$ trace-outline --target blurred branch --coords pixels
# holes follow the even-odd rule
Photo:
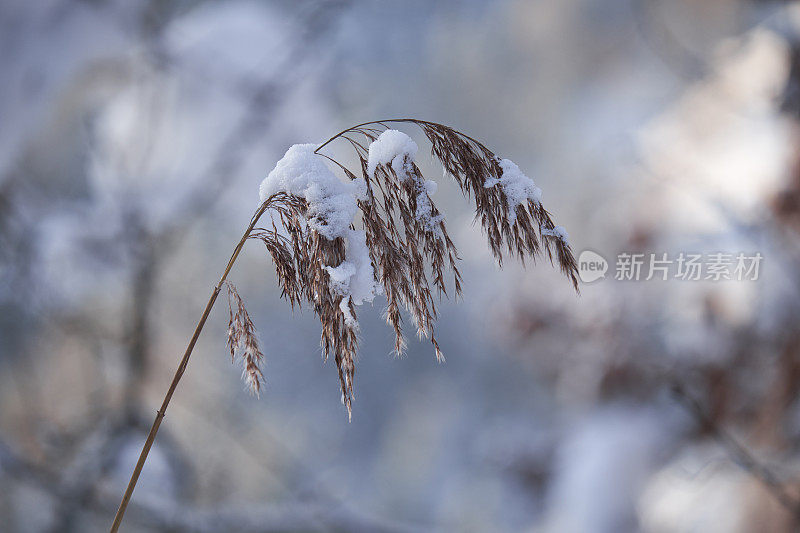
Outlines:
[[[328,34],[346,8],[352,3],[348,0],[332,0],[319,3],[318,7],[310,12],[302,22],[297,23],[304,31],[296,38],[298,43],[276,71],[281,74],[275,79],[250,87],[242,120],[224,137],[215,156],[181,207],[177,209],[160,238],[160,249],[170,248],[176,239],[193,225],[217,200],[220,194],[228,185],[241,162],[241,155],[257,141],[272,125],[268,117],[280,104],[300,77],[301,66],[318,51],[317,46]]]
[[[712,69],[712,65],[708,58],[684,42],[679,33],[673,30],[665,19],[664,13],[658,10],[675,5],[671,2],[662,2],[658,0],[631,0],[631,11],[636,28],[643,41],[662,62],[668,68],[680,78],[692,81],[702,78]],[[757,23],[761,23],[765,17],[759,17],[754,21],[739,14],[737,33],[742,33],[748,30]],[[756,6],[768,6],[781,9],[784,4],[791,3],[787,0],[748,0]],[[700,9],[701,3],[685,3],[693,9]],[[741,11],[751,15],[754,11]],[[731,3],[733,7],[737,3]]]
[[[55,533],[74,530],[78,522],[81,512],[92,498],[98,482],[106,473],[112,463],[120,444],[113,446],[114,436],[119,428],[112,424],[107,422],[98,424],[94,431],[81,443],[76,455],[72,460],[68,468],[60,474],[58,481],[55,485],[58,498],[56,502],[56,512],[51,531]]]
[[[145,497],[130,503],[129,521],[153,531],[196,533],[227,531],[257,533],[323,531],[335,531],[389,533],[410,533],[423,531],[422,528],[364,516],[349,510],[343,505],[312,500],[279,504],[200,507],[168,500]],[[46,467],[31,462],[15,452],[0,439],[0,471],[21,482],[32,484],[53,499],[58,510],[89,511],[105,516],[116,508],[116,501],[112,495],[95,494],[92,488],[96,480],[94,467],[83,468],[93,461],[84,461],[69,473],[57,474]],[[52,523],[56,531],[69,531],[77,520],[78,514],[64,515],[59,511]],[[88,459],[96,447],[87,445],[84,456]],[[80,479],[88,473],[89,479]],[[80,506],[76,507],[76,500],[80,500]]]
[[[166,256],[176,249],[176,245],[220,198],[221,194],[235,176],[243,158],[242,154],[263,136],[273,124],[268,117],[281,104],[301,75],[302,66],[319,51],[318,45],[335,25],[339,17],[350,4],[350,0],[331,0],[317,3],[297,25],[302,29],[286,59],[276,70],[277,74],[274,79],[250,86],[242,119],[225,135],[211,162],[164,227],[154,234],[148,233],[141,225],[131,244],[137,251],[137,266],[132,278],[130,315],[125,318],[128,329],[128,359],[129,367],[126,400],[126,410],[134,409],[140,386],[147,373],[150,343],[155,334],[149,321],[159,273],[157,266],[163,264]]]
[[[255,507],[235,506],[226,506],[207,508],[140,499],[131,504],[131,517],[139,523],[146,526],[172,532],[211,533],[221,531],[232,531],[254,533],[302,532],[315,531],[346,531],[350,533],[408,533],[422,531],[422,529],[359,516],[339,507],[324,505],[315,502],[265,505]]]
[[[253,84],[246,79],[236,85],[246,91],[243,117],[224,137],[210,163],[199,179],[193,181],[183,203],[177,208],[166,225],[153,231],[140,224],[125,225],[129,229],[135,226],[135,231],[127,231],[123,236],[113,235],[112,240],[122,243],[134,260],[128,284],[129,301],[122,304],[129,310],[124,316],[123,342],[126,364],[123,407],[121,411],[105,403],[91,416],[103,420],[120,420],[113,431],[117,433],[131,426],[141,402],[139,391],[148,369],[148,361],[156,335],[155,324],[151,324],[152,307],[157,295],[157,282],[164,260],[199,219],[205,215],[236,176],[247,149],[259,141],[273,124],[272,115],[291,93],[293,86],[301,80],[309,59],[320,55],[320,44],[339,20],[339,15],[351,4],[349,0],[327,0],[303,5],[293,41],[286,44],[290,49],[286,59],[278,66],[272,79]],[[107,473],[108,457],[116,457],[120,444],[102,423],[94,422],[81,432],[90,451],[78,458],[63,475],[58,475],[25,460],[0,442],[0,466],[18,479],[33,480],[49,490],[57,502],[56,510],[59,532],[74,529],[75,518],[87,509],[99,481]],[[18,180],[6,180],[0,195],[0,237],[5,237],[9,223],[20,223],[10,195],[16,191],[10,186]],[[168,20],[163,20],[141,36],[154,51],[154,61],[162,68],[179,68],[160,52],[160,29],[167,27]],[[87,338],[96,342],[98,327],[88,317],[78,316],[76,320],[86,323]],[[14,253],[8,255],[17,262],[31,254]],[[377,530],[363,525],[358,530]],[[159,18],[170,18],[163,13],[157,14]],[[20,268],[14,271],[25,273],[28,269]],[[279,524],[291,523],[288,517]],[[116,507],[104,506],[105,512]],[[237,527],[221,527],[228,531]],[[256,530],[284,529],[277,527]]]
[[[632,13],[635,25],[643,41],[668,68],[681,78],[692,80],[700,79],[709,69],[706,59],[701,56],[683,44],[664,21],[662,16],[657,11],[659,2],[652,0],[632,0],[631,5]]]
[[[670,388],[672,393],[703,428],[711,433],[722,446],[734,462],[763,485],[774,498],[789,512],[793,515],[796,521],[800,521],[800,501],[791,495],[786,487],[772,470],[760,461],[743,445],[709,415],[698,399],[688,392],[684,386],[676,381],[673,381]]]
[[[50,487],[56,486],[56,476],[35,464],[18,454],[4,441],[0,439],[0,472],[7,474],[12,477],[23,480]]]

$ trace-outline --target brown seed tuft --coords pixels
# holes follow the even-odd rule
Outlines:
[[[398,176],[391,165],[378,165],[373,174],[368,173],[368,147],[392,122],[419,126],[431,144],[431,152],[476,207],[475,217],[486,233],[490,249],[501,266],[506,253],[522,261],[544,255],[566,275],[577,291],[577,265],[571,249],[543,206],[533,199],[519,205],[509,214],[510,201],[502,187],[487,186],[487,180],[498,181],[503,177],[502,161],[481,143],[462,133],[441,124],[412,119],[400,119],[366,123],[344,130],[317,148],[316,153],[336,164],[350,181],[362,176],[366,184],[366,196],[357,202],[376,281],[382,286],[387,303],[385,318],[395,333],[394,351],[399,356],[404,349],[401,308],[407,311],[420,338],[430,338],[438,362],[445,360],[434,335],[434,325],[438,314],[434,294],[440,299],[447,296],[447,277],[452,278],[454,295],[461,295],[461,276],[458,269],[458,252],[448,233],[444,219],[426,190],[426,180],[414,161],[405,160],[406,176]],[[357,342],[356,307],[333,289],[327,268],[337,267],[345,260],[345,244],[341,238],[330,240],[308,227],[306,199],[280,192],[267,198],[259,211],[271,213],[270,227],[255,228],[249,237],[263,241],[273,260],[282,294],[293,308],[307,302],[322,322],[321,345],[326,358],[332,353],[338,371],[343,403],[351,413]],[[237,312],[230,311],[229,344],[233,358],[237,347],[244,347],[245,377],[257,393],[262,376],[257,366],[261,359],[248,316],[233,286],[228,284]],[[353,148],[360,162],[360,169],[353,171],[319,150],[336,140],[344,140]],[[316,213],[314,223],[325,225],[324,215]]]
[[[252,394],[258,396],[263,379],[263,375],[260,366],[263,361],[263,354],[259,348],[254,326],[241,298],[232,282],[226,281],[225,285],[227,289],[229,310],[228,338],[227,342],[231,357],[231,362],[235,362],[236,354],[240,354],[243,365],[243,378]]]

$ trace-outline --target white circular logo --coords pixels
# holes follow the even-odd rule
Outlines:
[[[602,278],[605,278],[605,274],[608,269],[608,263],[605,258],[597,253],[590,250],[584,250],[579,254],[578,264],[579,278],[585,283],[590,283]]]

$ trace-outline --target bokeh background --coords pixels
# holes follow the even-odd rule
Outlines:
[[[408,116],[454,125],[520,165],[543,188],[545,205],[568,230],[575,253],[591,248],[612,263],[605,279],[582,286],[580,297],[545,261],[525,270],[511,262],[498,269],[456,186],[440,178],[438,197],[463,260],[464,301],[443,304],[438,332],[447,363],[437,365],[428,344],[410,339],[407,357],[393,358],[381,300],[360,309],[362,336],[352,423],[341,404],[335,366],[321,359],[318,322],[310,312],[292,312],[279,296],[269,258],[258,244],[249,244],[232,274],[259,331],[266,357],[266,387],[259,400],[249,395],[225,352],[226,308],[216,306],[151,451],[122,530],[134,532],[415,531],[591,533],[796,531],[800,525],[800,218],[800,4],[747,0],[399,1],[3,0],[0,4],[0,530],[11,532],[83,532],[107,530],[150,424],[211,289],[257,204],[259,183],[293,142],[320,142],[346,126],[369,120]],[[761,253],[764,257],[758,281],[615,281],[614,260],[619,253]],[[420,144],[423,167],[434,178],[442,171],[427,159],[425,139],[409,129]]]

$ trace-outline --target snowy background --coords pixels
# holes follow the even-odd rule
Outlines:
[[[427,343],[410,338],[407,356],[394,359],[381,296],[358,309],[362,332],[351,423],[342,404],[334,364],[321,359],[318,322],[311,312],[293,314],[280,296],[269,259],[257,242],[249,244],[232,274],[258,330],[267,361],[261,399],[250,396],[225,351],[226,308],[215,308],[172,403],[126,516],[123,531],[474,531],[570,533],[797,531],[800,479],[800,4],[751,0],[399,1],[3,0],[0,17],[0,530],[12,532],[80,532],[107,530],[150,424],[206,300],[258,202],[258,185],[291,144],[323,141],[345,127],[368,120],[409,116],[452,125],[514,161],[542,187],[544,204],[568,230],[575,253],[591,248],[612,262],[606,279],[581,286],[581,297],[545,261],[526,269],[509,262],[499,269],[457,188],[427,156],[429,144],[412,128],[423,170],[440,182],[436,198],[463,259],[464,301],[443,304],[437,332],[447,363],[438,365]],[[758,281],[614,281],[614,258],[619,253],[761,253],[764,259]],[[733,450],[731,438],[770,473],[766,477]]]

